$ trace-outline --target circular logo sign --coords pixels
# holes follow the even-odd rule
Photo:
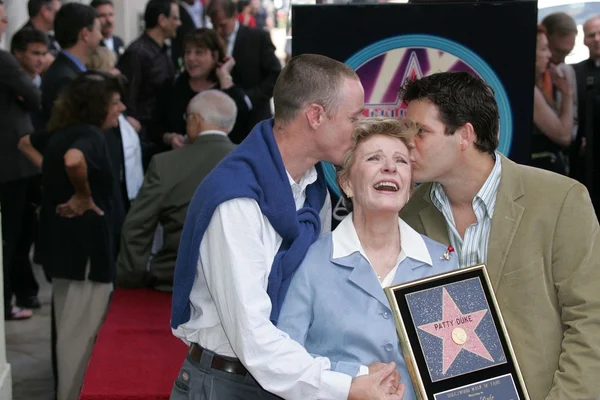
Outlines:
[[[481,77],[494,91],[500,114],[499,151],[504,154],[508,154],[512,143],[512,115],[509,100],[503,85],[491,67],[473,51],[453,41],[430,35],[402,35],[376,42],[359,51],[344,62],[354,69],[360,78],[365,91],[365,116],[381,116],[400,117],[405,115],[406,106],[398,94],[399,89],[408,81],[440,72],[457,71],[466,71]],[[334,191],[338,192],[333,166],[325,165],[327,180]]]

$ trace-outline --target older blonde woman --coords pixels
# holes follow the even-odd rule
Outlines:
[[[278,327],[304,346],[310,353],[330,358],[334,370],[353,376],[366,373],[381,363],[395,362],[405,388],[404,399],[415,399],[415,394],[399,345],[391,309],[383,290],[384,287],[429,276],[459,268],[456,258],[444,259],[447,247],[419,234],[397,216],[408,200],[411,192],[411,165],[409,155],[409,139],[419,131],[412,121],[375,117],[362,120],[355,129],[354,145],[346,155],[344,164],[338,174],[339,183],[351,212],[332,233],[324,235],[312,245],[305,259],[294,276],[281,311]]]

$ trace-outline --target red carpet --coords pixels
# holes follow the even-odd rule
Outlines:
[[[99,333],[86,374],[80,400],[168,400],[172,386],[185,357],[187,346],[180,340],[173,336],[169,325],[171,301],[171,294],[158,292],[148,289],[116,289],[113,295],[106,319]]]

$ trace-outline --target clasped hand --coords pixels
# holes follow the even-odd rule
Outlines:
[[[348,400],[402,400],[406,386],[400,382],[401,379],[394,362],[388,364],[382,363],[374,363],[369,366],[369,374],[354,378],[349,392]]]
[[[70,218],[81,216],[90,209],[99,215],[103,217],[104,212],[95,204],[91,196],[80,195],[75,193],[66,203],[61,204],[56,207],[56,213],[63,217]]]

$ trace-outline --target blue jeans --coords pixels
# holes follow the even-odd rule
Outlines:
[[[211,367],[212,360],[214,353],[205,349],[199,362],[192,360],[188,355],[185,360],[173,387],[170,398],[172,400],[280,400],[282,399],[264,390],[250,374],[240,375],[217,370]]]

